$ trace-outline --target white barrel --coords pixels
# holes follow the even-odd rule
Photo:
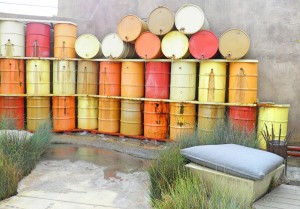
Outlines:
[[[1,56],[8,57],[24,57],[25,55],[25,27],[24,23],[15,21],[0,21],[0,36],[1,52]]]
[[[176,59],[185,58],[189,56],[189,41],[187,36],[181,32],[177,31],[171,31],[163,37],[161,45],[161,48],[163,53],[167,58]]]
[[[102,49],[103,55],[107,58],[113,59],[132,58],[135,56],[135,52],[134,45],[126,42],[122,41],[118,34],[114,33],[109,33],[111,34],[106,35],[102,41]]]
[[[97,129],[98,127],[98,98],[88,97],[78,97],[78,128],[81,129]]]
[[[199,6],[191,4],[185,4],[176,12],[175,17],[175,25],[178,31],[179,30],[188,35],[194,34],[200,30],[209,30],[209,25],[207,20],[206,19],[202,10]]]
[[[66,61],[64,60],[56,61],[57,60],[53,61],[53,94],[70,95],[75,94],[76,82],[75,83],[76,73],[76,65],[75,61]]]
[[[173,62],[171,66],[171,74],[170,95],[170,99],[173,100],[180,100],[178,101],[190,100],[190,101],[195,99],[196,89],[196,63],[190,62]]]
[[[88,58],[86,59],[94,58],[98,58],[102,56],[101,45],[97,37],[91,34],[82,34],[76,39],[75,44],[75,50],[78,56],[82,58]]]

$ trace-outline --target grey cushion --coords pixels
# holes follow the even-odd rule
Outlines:
[[[261,180],[269,173],[273,170],[280,166],[283,162],[283,158],[275,154],[265,151],[238,145],[234,144],[222,144],[220,145],[209,145],[197,146],[184,149],[181,150],[181,154],[193,162],[207,167],[212,169],[230,174],[236,176],[248,179],[255,180]]]

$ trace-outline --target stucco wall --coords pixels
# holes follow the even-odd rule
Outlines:
[[[188,0],[175,1],[173,0],[66,0],[59,0],[59,9],[58,16],[52,19],[62,19],[72,21],[78,23],[78,35],[85,33],[90,33],[95,34],[101,41],[106,34],[113,32],[117,32],[117,25],[121,18],[130,13],[146,19],[152,10],[161,5],[165,6],[176,12],[179,7],[183,4],[190,3],[200,6],[203,10],[213,32],[219,37],[226,30],[230,28],[239,28],[245,30],[249,35],[251,39],[251,48],[249,53],[246,58],[259,60],[259,74],[258,95],[259,101],[291,104],[289,116],[289,128],[296,128],[292,141],[294,143],[300,144],[300,127],[298,127],[298,120],[300,116],[300,42],[297,41],[300,39],[300,0],[251,0]]]

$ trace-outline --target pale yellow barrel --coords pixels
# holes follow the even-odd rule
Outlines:
[[[27,97],[27,130],[33,131],[37,130],[40,125],[46,122],[50,122],[50,97]]]
[[[0,34],[1,56],[8,57],[24,57],[25,55],[25,26],[23,22],[13,21],[0,21]]]
[[[193,100],[195,99],[196,91],[196,63],[190,62],[173,62],[171,66],[171,74],[170,95],[170,99],[173,100],[185,101],[186,100]]]
[[[171,31],[164,36],[161,43],[161,48],[163,53],[167,58],[174,59],[187,58],[189,55],[189,41],[187,36],[181,32],[177,31]]]
[[[222,127],[225,121],[225,108],[224,106],[210,105],[199,105],[198,108],[198,137],[201,139],[205,139],[205,137],[209,137],[217,128]]]
[[[98,88],[99,68],[99,62],[87,61],[80,60],[82,61],[78,61],[77,81],[77,94],[90,94],[97,95],[98,93]]]
[[[194,104],[174,103],[170,103],[170,139],[173,140],[178,140],[182,139],[186,136],[194,135],[195,131],[196,111],[196,107]]]
[[[75,44],[75,50],[78,56],[82,58],[88,59],[95,58],[99,58],[102,56],[101,45],[97,37],[91,34],[82,34],[76,39]]]
[[[56,60],[54,61],[53,62],[53,94],[70,95],[75,94],[76,82],[75,84],[76,72],[76,65],[75,61],[68,61],[62,60],[58,61]]]
[[[50,61],[46,60],[26,60],[26,90],[27,94],[41,95],[50,94]]]
[[[205,62],[201,62],[200,66],[199,83],[198,96],[198,100],[201,102],[225,102],[226,80],[226,63],[216,62],[209,62],[203,61]]]
[[[88,97],[78,97],[78,118],[77,116],[78,122],[78,128],[81,129],[87,129],[91,130],[93,129],[97,129],[98,125],[98,98]]]
[[[269,135],[270,133],[270,138],[273,138],[271,137],[272,131],[272,125],[273,127],[275,138],[275,140],[279,140],[280,136],[280,140],[284,140],[287,134],[288,126],[288,121],[289,105],[274,105],[276,106],[268,107],[259,107],[258,124],[257,132],[259,143],[260,141],[260,148],[265,149],[266,149],[266,144],[264,139],[261,133],[262,131],[266,131],[266,125],[267,127]],[[280,127],[281,125],[281,133],[279,133]]]
[[[120,133],[126,135],[138,135],[136,136],[142,135],[143,131],[143,119],[142,106],[142,102],[140,101],[122,100],[121,103],[121,108],[120,127]]]
[[[120,100],[116,99],[105,99],[99,98],[99,102],[98,123],[98,130],[102,132],[111,133],[119,133],[120,129],[120,104],[121,104]]]

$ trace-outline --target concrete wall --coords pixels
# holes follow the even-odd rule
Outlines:
[[[259,101],[264,102],[286,103],[291,105],[289,117],[289,128],[296,128],[292,141],[300,145],[300,128],[296,126],[300,117],[300,68],[300,44],[298,41],[300,38],[300,0],[251,0],[188,0],[175,1],[171,0],[77,0],[59,0],[59,7],[58,16],[52,19],[62,19],[72,21],[78,23],[78,35],[85,33],[90,33],[95,34],[101,41],[106,34],[113,32],[117,32],[117,25],[121,18],[130,13],[146,19],[152,10],[161,5],[165,6],[176,12],[179,7],[183,4],[190,3],[200,6],[203,10],[213,32],[219,37],[226,30],[230,28],[239,28],[245,30],[249,35],[251,39],[251,48],[249,53],[246,58],[259,60],[259,78],[258,93]]]

